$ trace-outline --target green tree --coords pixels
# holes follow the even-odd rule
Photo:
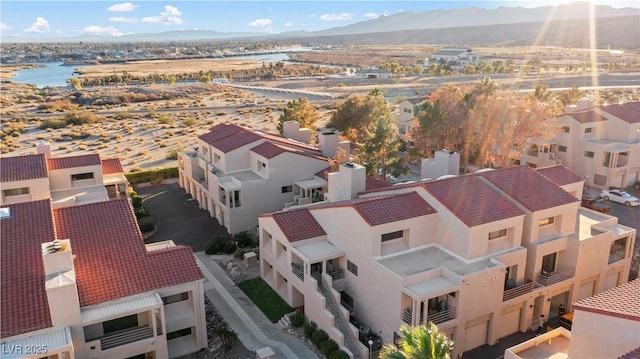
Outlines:
[[[341,131],[343,135],[353,142],[364,142],[366,129],[381,116],[389,116],[389,109],[383,94],[378,88],[374,88],[368,95],[354,94],[348,97],[333,113],[328,126],[334,127]]]
[[[308,128],[313,131],[317,130],[315,125],[319,118],[318,114],[307,98],[301,98],[299,99],[288,102],[286,107],[280,116],[276,127],[281,136],[283,133],[283,123],[289,121],[295,121],[299,123],[301,128]]]
[[[552,98],[553,96],[547,85],[542,83],[537,83],[534,88],[533,97],[534,98],[541,102],[549,102]]]
[[[403,324],[400,329],[400,334],[399,345],[387,344],[383,347],[379,357],[382,359],[450,359],[453,346],[453,342],[431,322],[426,325],[413,327]]]
[[[569,90],[564,91],[559,95],[559,99],[563,106],[571,105],[574,104],[580,99],[584,96],[584,92],[579,89],[577,85],[573,84]]]
[[[397,132],[397,126],[393,117],[389,113],[380,116],[366,128],[364,141],[358,144],[360,156],[363,164],[367,170],[367,175],[372,176],[378,175],[385,181],[388,173],[395,177],[408,173],[408,168],[403,163],[402,158],[398,156],[399,142]]]

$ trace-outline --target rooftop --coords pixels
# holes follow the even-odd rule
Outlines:
[[[640,293],[640,279],[637,279],[622,285],[577,302],[572,305],[573,309],[631,320],[636,321],[640,321]]]
[[[571,332],[564,328],[560,327],[533,338],[529,340],[509,348],[505,351],[512,354],[504,356],[512,358],[515,357],[525,359],[567,359],[571,335]]]
[[[124,170],[120,161],[118,158],[111,158],[109,159],[103,159],[102,162],[102,169],[103,175],[113,174],[118,173],[124,173]]]
[[[415,192],[379,197],[369,198],[354,200],[350,204],[370,226],[374,226],[422,216],[435,213],[437,211],[423,199],[420,195]]]
[[[49,170],[55,170],[89,166],[102,165],[99,154],[90,154],[86,155],[82,155],[65,157],[47,158],[47,165]]]
[[[534,169],[539,173],[559,186],[563,186],[569,184],[571,184],[584,181],[584,179],[564,165],[561,164],[557,165]]]
[[[619,118],[629,123],[640,123],[640,102],[627,102],[629,103],[617,104],[605,105],[601,107],[602,110]]]
[[[285,211],[273,213],[271,215],[276,223],[282,231],[289,242],[293,242],[310,238],[318,237],[326,235],[326,233],[322,227],[313,216],[307,208],[290,211]]]
[[[595,122],[606,121],[607,119],[597,112],[592,108],[584,110],[567,113],[565,115],[570,117],[577,121],[577,122],[582,124]]]
[[[474,175],[484,177],[490,182],[527,209],[532,212],[542,210],[567,204],[579,202],[580,201],[541,174],[526,166],[515,166],[495,171],[483,172],[484,173]]]
[[[423,183],[424,188],[465,224],[470,227],[514,217],[525,215],[520,209],[488,185],[481,178],[474,176],[460,176],[451,178],[427,182]]]
[[[46,163],[44,154],[34,154],[29,155],[10,157],[4,157],[0,158],[0,182],[4,183],[8,182],[21,181],[48,177]]]

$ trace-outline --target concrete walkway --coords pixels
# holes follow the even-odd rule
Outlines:
[[[237,333],[238,337],[248,350],[254,351],[268,346],[273,350],[277,358],[295,359],[300,358],[317,358],[319,357],[296,337],[287,333],[276,323],[271,323],[266,317],[233,282],[214,260],[215,256],[210,256],[203,252],[196,252],[195,256],[205,278],[205,293],[230,327]]]

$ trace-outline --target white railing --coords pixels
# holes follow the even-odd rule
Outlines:
[[[453,307],[452,308],[432,314],[428,315],[427,317],[427,321],[430,321],[436,324],[442,323],[456,318],[456,309],[457,308]]]
[[[153,329],[147,325],[142,327],[137,327],[123,330],[118,332],[112,333],[104,337],[100,338],[101,350],[105,350],[124,345],[128,344],[153,337]]]
[[[522,295],[527,294],[533,291],[535,285],[536,284],[532,281],[528,279],[524,282],[518,283],[516,287],[509,289],[504,291],[503,296],[503,301],[505,301],[518,297]]]
[[[609,254],[608,264],[610,264],[624,259],[625,257],[625,249],[620,249],[622,250],[618,250]]]
[[[292,269],[292,273],[296,275],[301,281],[304,281],[304,273],[302,264],[294,263],[292,261],[291,265]]]
[[[561,271],[553,272],[544,272],[540,274],[536,274],[535,282],[542,286],[549,286],[574,277],[575,273],[575,268],[571,267]]]
[[[408,324],[412,324],[413,314],[411,309],[410,308],[406,308],[403,312],[402,318],[403,322],[407,323]]]

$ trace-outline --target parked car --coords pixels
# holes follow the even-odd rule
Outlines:
[[[598,200],[592,196],[586,195],[585,194],[582,198],[581,204],[583,207],[607,214],[611,212],[611,206],[605,204]]]
[[[638,198],[632,196],[626,192],[622,190],[612,189],[614,190],[603,190],[600,195],[603,199],[624,204],[627,206],[636,206],[640,205]]]

